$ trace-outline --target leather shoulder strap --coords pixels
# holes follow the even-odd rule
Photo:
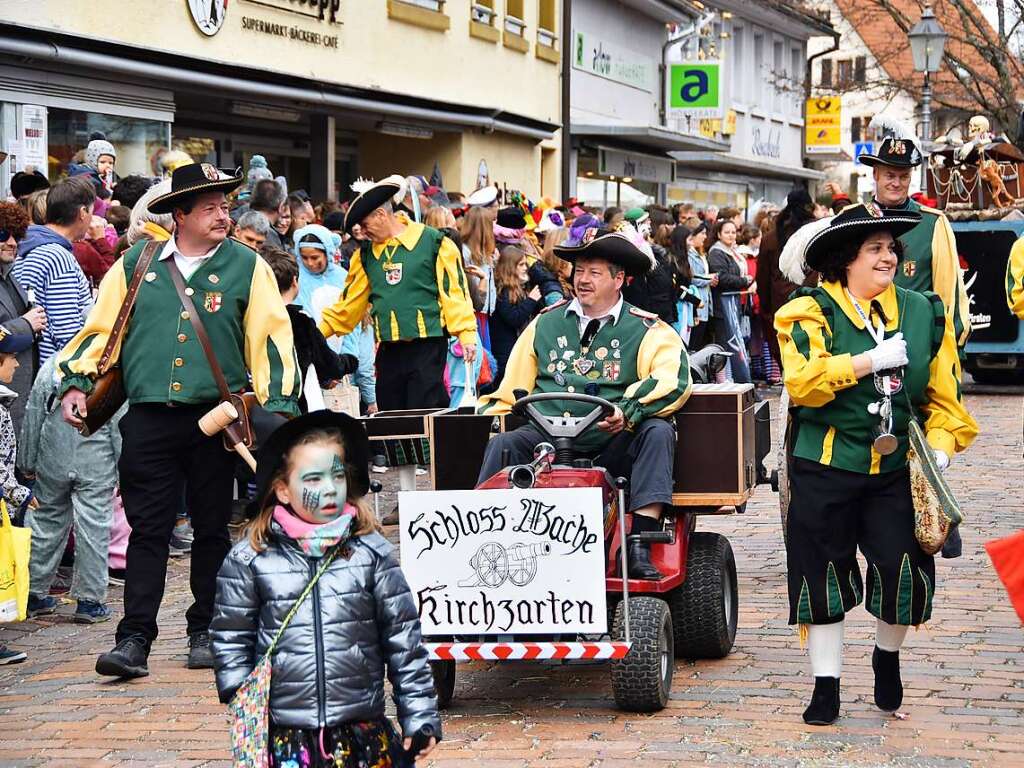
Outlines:
[[[184,280],[173,259],[167,259],[167,266],[173,283],[182,305],[188,316],[192,326],[200,343],[223,400],[230,400],[231,393],[221,368],[214,354],[209,336],[191,298],[186,291]]]
[[[131,315],[141,283],[155,256],[165,244],[157,241],[149,241],[144,247],[137,262],[125,296],[112,328],[98,365],[97,376],[101,376],[109,369],[114,350],[121,341],[128,320]]]

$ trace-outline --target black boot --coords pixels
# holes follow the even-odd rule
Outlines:
[[[629,578],[644,580],[661,580],[664,576],[653,564],[650,559],[650,544],[637,541],[629,541],[627,548],[627,565],[629,572]]]
[[[962,540],[958,529],[958,525],[952,525],[948,533],[947,538],[942,547],[941,552],[942,558],[949,559],[959,558],[962,554]]]
[[[627,565],[629,572],[629,578],[644,580],[659,580],[663,578],[663,574],[652,564],[650,557],[650,544],[630,539],[627,544]],[[655,532],[661,530],[661,522],[657,519],[633,513],[632,519],[631,534],[638,534],[648,532]]]
[[[147,662],[149,652],[145,640],[137,636],[130,636],[118,642],[112,650],[99,656],[95,668],[97,673],[101,675],[123,678],[130,678],[143,677],[149,674]]]
[[[900,672],[899,659],[899,652],[884,651],[876,646],[872,658],[872,666],[875,674],[874,693],[875,706],[884,711],[893,712],[899,709],[903,700],[903,689]]]
[[[205,631],[200,631],[189,635],[189,651],[187,663],[187,669],[210,669],[214,668],[214,659],[210,643],[211,643],[209,633]]]
[[[838,719],[840,707],[840,678],[826,677],[815,677],[815,686],[810,703],[803,714],[804,721],[810,725],[830,725]]]

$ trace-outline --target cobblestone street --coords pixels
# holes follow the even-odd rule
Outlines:
[[[741,599],[739,630],[733,655],[719,662],[677,662],[672,700],[664,711],[650,716],[621,713],[613,708],[607,666],[474,665],[460,666],[455,700],[445,719],[445,739],[427,764],[435,766],[623,766],[638,763],[677,766],[701,764],[795,766],[1024,766],[1024,659],[1022,631],[982,547],[984,541],[1011,533],[1023,525],[1020,395],[972,394],[967,401],[983,432],[972,450],[955,462],[949,474],[969,520],[963,527],[964,558],[937,561],[938,585],[933,623],[909,636],[904,650],[905,720],[882,714],[872,704],[870,657],[874,623],[861,608],[849,616],[843,687],[843,716],[835,728],[806,727],[799,716],[811,689],[809,669],[794,630],[785,624],[785,566],[776,495],[762,486],[742,516],[702,518],[697,527],[727,534],[736,553]],[[210,671],[187,671],[184,610],[188,603],[188,558],[172,562],[161,618],[161,633],[150,660],[151,677],[129,683],[100,680],[93,671],[96,654],[110,647],[115,623],[84,627],[71,622],[72,604],[65,604],[57,616],[2,628],[2,641],[30,654],[26,664],[0,668],[0,763],[4,766],[228,766],[225,708],[217,702]],[[111,605],[120,616],[120,590],[111,590]]]

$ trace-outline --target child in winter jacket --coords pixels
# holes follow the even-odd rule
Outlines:
[[[272,657],[269,752],[271,767],[411,765],[406,753],[414,736],[425,745],[418,756],[425,756],[442,734],[436,699],[413,597],[399,567],[393,546],[379,533],[365,497],[369,486],[367,436],[358,421],[342,413],[315,411],[280,426],[262,447],[256,481],[261,508],[244,539],[229,552],[218,575],[215,614],[210,627],[220,701],[228,703],[265,653],[290,610],[298,602],[294,617],[284,630]],[[404,744],[385,715],[384,670],[392,686]],[[332,558],[305,600],[297,601],[326,558]]]
[[[10,411],[10,404],[19,395],[9,388],[19,364],[17,358],[18,353],[30,347],[34,337],[30,334],[12,334],[4,327],[0,325],[0,484],[3,498],[8,505],[11,518],[18,518],[19,509],[25,505],[35,506],[32,490],[20,484],[15,475],[15,462],[17,451],[17,439]]]
[[[53,614],[58,604],[49,592],[73,525],[75,536],[75,564],[70,593],[77,599],[75,622],[96,623],[108,620],[112,614],[106,604],[108,578],[108,553],[117,475],[116,468],[121,452],[120,418],[127,409],[127,404],[103,427],[87,437],[83,437],[63,419],[57,394],[56,355],[42,365],[31,391],[24,419],[18,465],[26,477],[35,477],[35,495],[38,505],[28,517],[33,532],[31,552],[29,612],[33,615]]]

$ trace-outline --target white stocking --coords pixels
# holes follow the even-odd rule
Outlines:
[[[876,644],[878,648],[884,651],[893,652],[899,651],[905,639],[909,627],[904,625],[897,625],[889,624],[878,618],[876,632]]]
[[[844,622],[840,622],[824,625],[809,625],[807,646],[813,675],[817,677],[826,677],[841,678],[842,662]]]
[[[398,467],[398,471],[399,489],[403,491],[412,491],[416,490],[416,477],[415,473],[416,465],[403,465]]]

